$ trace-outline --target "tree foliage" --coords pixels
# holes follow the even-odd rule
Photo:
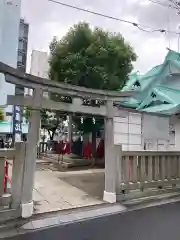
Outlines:
[[[1,108],[0,110],[0,121],[3,121],[4,119],[4,112]]]
[[[58,111],[54,111],[45,110],[41,111],[41,127],[42,129],[46,129],[48,132],[50,139],[51,140],[53,140],[54,136],[56,132],[60,127],[60,123],[62,123],[64,119],[65,120],[63,115]]]
[[[53,139],[56,132],[59,128],[61,123],[65,120],[65,117],[58,111],[53,111],[44,109],[42,110],[41,111],[41,129],[46,129],[48,132],[50,139],[50,140],[54,140]],[[31,114],[31,109],[29,108],[25,108],[24,115],[25,119],[26,117],[27,121],[29,121]]]
[[[130,45],[128,44],[120,33],[113,33],[107,32],[99,28],[92,29],[87,23],[80,23],[73,26],[63,38],[59,42],[55,37],[50,45],[51,56],[49,62],[50,67],[49,76],[51,80],[95,89],[114,90],[121,89],[124,85],[127,79],[128,74],[132,71],[133,67],[132,62],[136,60],[136,55]],[[81,128],[86,132],[90,131],[93,128],[97,128],[103,123],[103,119],[97,120],[96,118],[96,124],[93,124],[92,118],[86,117],[81,125],[79,118],[75,120],[76,125]]]
[[[50,45],[51,57],[49,62],[50,66],[50,78],[57,81],[96,89],[103,89],[116,90],[124,86],[128,75],[131,71],[133,67],[131,62],[136,60],[136,55],[131,47],[119,33],[111,33],[103,31],[102,29],[96,28],[93,31],[87,23],[80,23],[73,26],[63,38],[59,42],[55,37]]]

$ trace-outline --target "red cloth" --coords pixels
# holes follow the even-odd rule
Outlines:
[[[4,168],[4,182],[3,180],[4,184],[4,192],[5,194],[7,190],[7,186],[8,180],[10,183],[10,180],[8,176],[8,173],[9,165],[8,161],[5,161]]]
[[[104,156],[104,141],[105,140],[101,139],[97,148],[97,157],[99,158],[103,158]]]
[[[62,140],[59,144],[58,142],[57,149],[57,154],[62,154],[62,155],[66,154],[70,154],[71,152],[70,146],[70,142],[67,142],[63,143]]]
[[[62,141],[58,143],[57,146],[57,151],[56,149],[57,154],[64,154],[64,143]]]
[[[84,158],[89,159],[91,158],[92,154],[92,145],[90,142],[86,144],[84,144],[83,149],[83,153],[82,154]]]
[[[66,142],[65,144],[64,142],[64,154],[70,154],[71,152],[70,146],[70,142]]]

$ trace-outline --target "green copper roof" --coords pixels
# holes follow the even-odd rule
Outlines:
[[[166,114],[173,114],[179,111],[180,107],[180,75],[178,76],[180,73],[180,54],[174,51],[169,50],[167,55],[164,60],[163,64],[154,67],[149,71],[145,74],[140,76],[135,73],[129,76],[129,80],[125,86],[122,91],[134,90],[134,96],[127,101],[121,104],[121,105],[126,107],[135,108],[140,111],[150,112],[154,112]],[[136,85],[138,80],[138,86]]]

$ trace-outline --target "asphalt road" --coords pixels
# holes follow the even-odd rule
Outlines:
[[[27,233],[23,235],[17,236],[13,238],[8,238],[15,240],[57,240],[122,240],[180,240],[180,202],[143,209],[136,210],[108,216],[70,224],[68,225],[52,227],[47,229]]]

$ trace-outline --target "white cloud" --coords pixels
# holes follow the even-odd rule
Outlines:
[[[33,49],[48,51],[48,47],[49,43],[54,36],[62,37],[73,24],[82,21],[87,21],[93,26],[97,26],[113,32],[120,32],[125,38],[134,48],[138,56],[138,60],[134,65],[136,69],[145,72],[154,65],[159,64],[162,62],[166,53],[166,49],[169,45],[168,41],[170,36],[168,35],[157,33],[152,34],[143,32],[130,25],[82,12],[49,2],[48,0],[22,0],[22,17],[25,17],[25,20],[30,23],[29,48],[29,53]],[[147,0],[102,0],[64,0],[64,2],[106,14],[114,16],[135,22],[141,23],[158,29],[165,28],[167,29],[169,23],[171,30],[177,30],[180,17],[174,9],[169,9],[156,4],[151,3]],[[170,34],[171,48],[177,50],[177,35]],[[168,20],[168,10],[169,11],[170,23]]]

